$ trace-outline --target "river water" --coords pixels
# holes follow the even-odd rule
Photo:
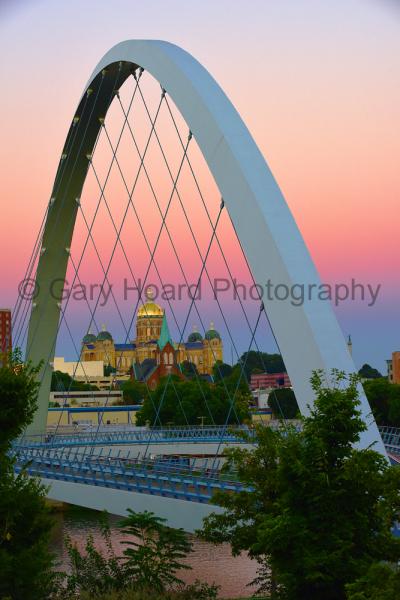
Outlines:
[[[185,561],[193,569],[189,571],[184,570],[179,576],[188,583],[192,582],[197,579],[210,583],[214,583],[220,586],[219,594],[221,598],[238,598],[251,595],[256,590],[246,585],[256,577],[257,563],[244,554],[237,557],[232,557],[229,544],[216,546],[210,543],[199,540],[194,536],[190,538],[193,543],[193,551]],[[60,570],[68,570],[68,558],[63,541],[65,535],[69,535],[77,544],[79,548],[83,549],[87,536],[92,533],[97,547],[104,548],[104,543],[100,534],[99,523],[99,513],[73,507],[56,514],[56,525],[53,536],[52,547],[58,558]],[[110,521],[113,545],[116,551],[122,554],[121,535],[117,526],[119,518],[111,516]]]

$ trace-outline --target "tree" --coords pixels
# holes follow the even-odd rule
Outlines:
[[[183,529],[174,529],[165,525],[166,520],[158,517],[150,512],[136,513],[128,508],[128,517],[121,522],[122,532],[131,538],[121,542],[127,546],[124,552],[126,576],[139,588],[153,590],[161,592],[173,585],[184,583],[176,576],[177,571],[192,568],[182,561],[193,548]]]
[[[180,369],[185,378],[190,379],[192,379],[199,376],[198,371],[196,365],[190,361],[186,360],[180,364]]]
[[[347,586],[347,600],[393,600],[400,597],[400,569],[398,566],[379,563],[372,565],[365,575],[353,583]]]
[[[400,385],[391,383],[385,378],[378,378],[363,382],[363,386],[374,416],[379,425],[387,425],[396,427],[400,427],[400,417],[398,409],[400,401]]]
[[[364,364],[361,368],[358,373],[361,377],[367,379],[371,379],[382,378],[382,375],[377,369],[373,368],[368,364]]]
[[[291,388],[280,388],[271,391],[268,398],[268,404],[277,418],[289,419],[293,419],[299,416],[299,410],[295,395]]]
[[[78,381],[74,379],[67,373],[59,371],[53,371],[52,375],[51,384],[51,391],[97,391],[98,387],[84,382]]]
[[[129,379],[121,384],[121,389],[123,393],[123,403],[127,405],[138,404],[142,404],[143,400],[148,394],[147,389],[145,384],[135,380]]]
[[[110,528],[107,513],[103,513],[100,524],[100,532],[103,539],[104,553],[95,547],[93,536],[88,535],[83,552],[78,549],[77,545],[73,543],[70,537],[66,535],[65,542],[69,560],[69,571],[66,577],[66,584],[61,595],[74,598],[79,597],[83,593],[87,593],[97,598],[102,594],[121,591],[127,587],[127,583],[123,567],[120,558],[116,555],[112,546]]]
[[[104,366],[104,376],[108,377],[109,376],[117,372],[116,368],[108,364]]]
[[[136,423],[142,427],[148,423],[152,425],[163,425],[170,423],[177,425],[199,425],[199,418],[204,417],[204,424],[224,424],[226,421],[231,424],[242,422],[249,417],[248,403],[241,393],[237,393],[234,397],[223,386],[209,384],[203,380],[183,380],[174,375],[160,379],[156,390],[145,398],[142,408],[137,412]],[[231,408],[233,398],[234,409]]]
[[[213,366],[213,378],[215,382],[217,382],[231,375],[233,370],[232,366],[219,360],[217,360]]]
[[[0,456],[4,459],[7,451],[10,449],[12,441],[16,438],[21,435],[26,426],[33,420],[33,416],[36,408],[38,389],[38,384],[36,380],[36,376],[40,369],[40,365],[34,368],[30,365],[24,365],[22,359],[20,350],[15,350],[8,358],[0,368]]]
[[[400,470],[390,466],[385,458],[372,449],[359,450],[355,446],[366,427],[359,411],[358,376],[347,377],[342,373],[333,370],[330,385],[325,384],[322,372],[313,374],[312,385],[315,395],[315,405],[308,418],[304,418],[302,431],[291,428],[276,430],[260,426],[256,428],[257,444],[254,449],[228,449],[226,469],[235,469],[246,489],[235,495],[219,492],[213,501],[225,508],[225,513],[212,515],[206,518],[202,536],[213,542],[231,542],[233,554],[245,550],[264,566],[261,576],[263,588],[286,600],[345,600],[345,587],[362,576],[372,564],[382,560],[397,561],[400,557],[400,540],[394,538],[390,529],[400,510]]]
[[[94,545],[92,536],[88,536],[83,553],[68,537],[66,541],[70,567],[62,590],[59,596],[60,600],[81,598],[102,600],[120,599],[131,600],[168,600],[217,600],[217,587],[199,583],[186,586],[176,574],[182,570],[192,568],[183,561],[192,550],[192,546],[185,532],[181,529],[173,529],[165,525],[165,520],[157,517],[151,512],[136,513],[128,509],[128,515],[118,526],[127,537],[121,542],[126,546],[122,556],[115,553],[111,541],[111,533],[106,512],[101,521],[101,533],[105,550],[97,549]]]
[[[286,370],[283,360],[280,354],[271,354],[252,350],[247,352],[246,352],[241,356],[239,361],[244,367],[247,379],[249,382],[252,372],[259,372],[276,373],[285,372]]]
[[[52,569],[54,565],[54,558],[47,548],[53,522],[45,503],[46,489],[35,479],[29,478],[23,468],[18,474],[14,474],[15,460],[13,456],[12,443],[32,421],[37,403],[38,384],[36,378],[40,367],[33,367],[29,364],[23,364],[20,351],[16,350],[0,369],[0,575],[0,598],[9,598],[13,600],[43,600],[52,589],[56,577]]]

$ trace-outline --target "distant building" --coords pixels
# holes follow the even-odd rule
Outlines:
[[[118,373],[130,373],[134,365],[143,365],[145,369],[156,361],[159,350],[159,340],[163,323],[166,319],[165,310],[153,301],[154,295],[151,289],[147,288],[146,293],[146,302],[138,309],[136,324],[136,338],[128,343],[115,343],[111,333],[104,328],[97,336],[90,332],[83,337],[80,360],[85,361],[103,361],[105,365],[109,365],[116,369]],[[205,334],[204,339],[198,331],[194,330],[188,337],[187,341],[171,342],[173,347],[175,360],[177,364],[189,361],[195,365],[200,375],[212,375],[213,367],[216,361],[223,361],[223,347],[221,336],[211,323],[210,328]]]
[[[392,358],[386,361],[387,363],[387,368],[388,378],[389,382],[393,383],[400,384],[400,351],[394,351],[392,354]]]
[[[64,391],[58,391],[50,392],[49,402],[53,403],[57,403],[61,406],[79,405],[80,406],[103,406],[115,404],[123,404],[123,392],[119,390],[111,390],[75,391],[76,390]]]
[[[287,388],[291,387],[291,383],[288,375],[285,371],[280,373],[254,373],[251,375],[250,386],[251,390],[270,389],[283,388]]]
[[[104,365],[103,361],[87,361],[71,362],[67,361],[62,357],[54,357],[53,370],[62,372],[67,374],[74,379],[79,378],[84,378],[88,380],[92,377],[103,377],[104,373]]]
[[[0,309],[0,353],[7,353],[12,350],[12,337],[11,314],[11,309]]]

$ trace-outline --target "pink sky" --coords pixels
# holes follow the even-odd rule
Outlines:
[[[356,363],[370,362],[383,370],[385,357],[400,347],[398,242],[400,229],[400,14],[394,3],[369,0],[278,0],[217,0],[187,1],[179,0],[136,2],[129,0],[70,0],[64,3],[47,0],[10,3],[0,13],[1,79],[0,110],[1,130],[0,161],[1,167],[0,305],[14,305],[18,280],[22,277],[48,199],[68,126],[85,83],[98,60],[113,44],[128,38],[162,38],[186,48],[209,69],[235,105],[253,135],[281,187],[324,281],[346,283],[352,278],[365,283],[382,284],[381,294],[374,308],[361,302],[345,303],[336,311],[344,333],[352,333]]]

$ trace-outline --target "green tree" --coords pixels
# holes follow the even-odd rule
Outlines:
[[[285,372],[286,370],[283,360],[280,354],[271,354],[252,350],[244,353],[240,358],[239,362],[243,365],[248,381],[250,381],[250,377],[253,372],[261,372],[276,373]]]
[[[233,370],[232,366],[219,360],[218,359],[213,366],[213,378],[215,382],[217,382],[224,378],[228,377],[232,374],[232,370]]]
[[[128,546],[124,551],[126,577],[134,583],[136,587],[161,592],[174,585],[184,583],[177,575],[177,571],[192,568],[182,561],[193,548],[184,530],[171,528],[165,525],[165,519],[159,518],[150,512],[136,513],[128,508],[128,517],[121,522],[122,533],[130,537],[122,543]]]
[[[393,600],[400,597],[400,569],[398,566],[381,563],[378,563],[371,566],[365,575],[353,583],[347,586],[347,600]]]
[[[121,384],[121,389],[123,393],[123,403],[127,405],[138,404],[142,403],[144,398],[149,395],[145,384],[135,380],[129,379]]]
[[[186,360],[180,364],[180,369],[183,375],[188,379],[192,379],[199,376],[198,371],[196,365],[190,361]]]
[[[107,514],[103,515],[100,526],[101,535],[103,539],[102,550],[95,548],[92,535],[88,537],[83,552],[67,537],[66,542],[69,560],[69,568],[64,585],[58,596],[59,600],[71,599],[124,600],[196,600],[215,600],[217,596],[217,587],[198,582],[186,586],[176,573],[192,568],[183,561],[193,549],[183,529],[173,529],[165,525],[165,520],[157,517],[151,512],[138,513],[128,510],[128,516],[118,524],[122,534],[128,536],[121,542],[127,546],[122,555],[117,555],[112,546],[110,529]]]
[[[0,598],[9,598],[13,600],[41,600],[47,596],[53,588],[56,577],[52,569],[54,565],[54,556],[49,552],[48,545],[53,521],[45,503],[46,489],[37,480],[28,477],[25,470],[18,465],[18,475],[14,471],[16,464],[12,451],[12,443],[32,421],[36,407],[38,389],[37,376],[39,368],[23,363],[20,351],[16,350],[0,369]]]
[[[93,535],[88,535],[83,552],[82,553],[68,535],[64,538],[69,560],[69,570],[66,580],[66,584],[60,596],[78,597],[83,593],[87,593],[96,598],[103,594],[111,592],[119,592],[126,588],[128,584],[120,558],[116,555],[112,546],[110,526],[108,520],[108,515],[103,513],[100,523],[100,532],[103,539],[104,553],[95,547]]]
[[[22,359],[21,353],[18,349],[9,355],[7,361],[4,361],[0,367],[0,455],[4,460],[6,457],[6,452],[10,449],[12,441],[16,438],[20,436],[26,427],[32,420],[36,408],[38,389],[38,382],[35,380],[41,366],[35,368],[30,365],[24,365]]]
[[[372,449],[359,449],[355,447],[366,427],[359,412],[358,377],[333,371],[329,387],[324,382],[323,374],[319,371],[313,375],[312,384],[316,399],[311,415],[303,420],[302,431],[289,428],[276,431],[259,425],[256,430],[258,444],[252,450],[239,448],[227,450],[227,469],[234,469],[247,489],[235,495],[219,492],[213,501],[225,508],[225,513],[211,515],[205,521],[202,537],[215,542],[231,542],[233,554],[245,550],[264,566],[261,576],[263,587],[277,597],[287,600],[345,600],[345,587],[363,575],[373,563],[384,560],[397,561],[400,557],[400,541],[392,536],[391,526],[400,511],[400,470],[390,466],[385,458]]]
[[[136,421],[138,425],[145,426],[148,422],[152,425],[160,425],[170,423],[177,425],[199,425],[199,417],[205,417],[204,424],[224,424],[227,419],[230,424],[237,424],[237,418],[241,422],[249,418],[249,412],[247,398],[241,393],[236,393],[234,403],[234,410],[231,409],[231,401],[234,397],[221,385],[213,385],[203,380],[182,380],[175,375],[160,379],[157,389],[145,398],[142,408],[137,412]]]
[[[293,419],[299,416],[299,409],[293,390],[289,388],[280,388],[270,392],[268,399],[268,405],[272,410],[276,418]]]
[[[52,375],[51,384],[51,391],[97,391],[98,387],[90,384],[75,380],[68,374],[60,371],[53,371]]]
[[[373,413],[379,425],[387,425],[396,427],[400,427],[400,417],[398,409],[400,401],[400,385],[391,383],[385,378],[378,378],[363,382],[363,386]]]
[[[371,379],[382,378],[382,374],[376,369],[372,367],[368,364],[364,364],[361,368],[358,373],[362,378]]]
[[[116,373],[117,372],[116,368],[110,365],[105,365],[104,368],[104,376],[109,376]]]

